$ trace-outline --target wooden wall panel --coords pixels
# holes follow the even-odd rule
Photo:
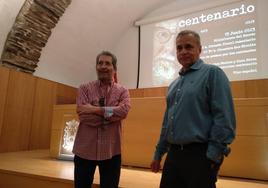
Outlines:
[[[122,154],[123,165],[134,166],[149,167],[150,163],[152,159],[154,150],[160,134],[165,107],[166,106],[164,98],[157,98],[132,98],[131,103],[132,107],[129,113],[127,119],[123,123],[123,131]]]
[[[53,105],[60,103],[66,104],[67,103],[75,103],[76,97],[76,88],[68,86],[47,80],[35,77],[31,75],[6,68],[0,66],[0,152],[15,151],[34,149],[48,149],[50,144],[51,126],[53,109]]]
[[[235,108],[237,116],[237,136],[233,145],[231,145],[232,149],[232,152],[223,165],[220,173],[221,175],[238,177],[262,179],[263,180],[268,180],[268,119],[267,115],[268,111],[268,98],[252,99],[235,99]],[[152,159],[155,146],[159,137],[165,106],[165,97],[156,97],[154,98],[131,98],[132,107],[127,118],[123,123],[123,149],[122,156],[124,165],[143,167],[148,168]]]
[[[144,97],[159,97],[166,96],[167,92],[168,87],[167,89],[167,87],[161,87],[157,88],[148,88],[144,90]]]
[[[135,98],[150,97],[161,97],[166,96],[167,88],[168,87],[157,87],[153,88],[147,88],[135,89],[131,89],[129,90],[131,98]]]
[[[247,94],[246,98],[255,98],[264,97],[268,97],[268,79],[264,79],[260,80],[253,80],[245,81],[246,88]]]
[[[0,151],[10,151],[27,150],[28,148],[30,131],[32,119],[33,106],[34,102],[34,95],[36,79],[30,75],[11,70],[10,73],[9,81],[6,100],[2,130],[2,134],[0,138]]]
[[[237,123],[237,131],[236,138],[231,146],[232,151],[229,157],[226,158],[220,171],[221,175],[229,176],[242,177],[257,179],[268,180],[268,115],[268,98],[253,98],[249,99],[246,98],[242,99],[234,99]]]
[[[231,146],[232,150],[231,154],[226,159],[222,167],[219,175],[238,177],[257,179],[264,180],[268,180],[268,106],[268,98],[252,98],[250,99],[234,99],[235,110],[237,117],[237,132],[235,141]],[[149,168],[160,133],[166,104],[165,103],[165,97],[148,97],[146,98],[131,98],[131,103],[132,107],[127,118],[123,121],[122,156],[122,164],[126,166],[131,166]],[[53,124],[51,144],[50,152],[52,157],[57,157],[58,155],[60,140],[65,122],[73,118],[76,118],[75,105],[56,105],[54,108]]]
[[[268,79],[260,79],[262,80],[257,80],[237,81],[231,82],[231,86],[232,92],[234,98],[255,98],[268,97]],[[130,89],[130,95],[132,98],[143,97],[157,97],[166,96],[167,91],[167,87],[157,87],[155,88],[148,88],[134,89]]]
[[[56,104],[75,104],[76,102],[77,88],[76,88],[69,86],[68,86],[58,83],[57,85],[57,89]]]
[[[242,136],[257,136],[255,137],[263,136],[267,136],[268,138],[268,98],[255,98],[249,99],[246,98],[242,99],[234,99],[236,115],[237,131],[237,135]],[[268,146],[267,149],[268,151]]]
[[[237,81],[235,82],[231,82],[231,86],[232,94],[234,98],[246,98],[247,94],[246,96],[246,83],[244,82]]]
[[[7,93],[8,82],[9,76],[9,69],[5,68],[1,68],[0,71],[0,134],[1,136],[2,125],[3,127],[4,112],[6,99]]]
[[[53,106],[56,102],[56,89],[57,83],[53,82],[39,78],[37,78],[37,81],[35,90],[35,94],[33,110],[33,114],[31,130],[29,145],[29,150],[36,149],[45,149],[49,148],[50,144],[51,127],[52,117],[52,113]]]
[[[144,97],[144,89],[129,89],[129,91],[131,98],[140,98]]]
[[[232,150],[230,156],[226,157],[222,167],[220,170],[220,175],[227,176],[239,177],[255,179],[268,180],[268,136],[237,136],[237,137],[231,147]]]

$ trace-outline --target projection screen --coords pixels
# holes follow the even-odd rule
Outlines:
[[[201,35],[202,49],[201,58],[207,63],[216,65],[222,68],[227,75],[230,81],[247,80],[268,78],[268,51],[268,26],[267,21],[265,21],[268,17],[268,1],[262,0],[246,0],[238,2],[230,3],[225,5],[188,14],[175,18],[154,23],[146,24],[140,26],[141,30],[140,39],[140,57],[139,88],[155,87],[166,86],[178,76],[180,65],[177,61],[175,54],[175,40],[177,33],[182,30],[189,29],[197,31]]]

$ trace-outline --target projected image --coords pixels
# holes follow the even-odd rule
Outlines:
[[[267,41],[259,39],[261,36],[266,39],[267,28],[264,23],[265,19],[264,15],[268,16],[263,4],[268,2],[257,0],[245,0],[206,10],[197,12],[157,23],[142,26],[141,34],[146,36],[147,39],[150,34],[152,37],[152,42],[150,46],[148,39],[141,44],[141,48],[144,52],[141,57],[141,67],[147,71],[141,71],[140,87],[150,87],[167,86],[176,78],[181,67],[176,58],[175,39],[177,34],[182,30],[188,29],[197,31],[201,36],[202,50],[201,57],[206,63],[218,66],[226,73],[230,81],[242,80],[259,79],[268,77],[268,66],[264,61],[264,56],[268,55],[264,52],[267,47]],[[148,71],[151,68],[151,78],[148,78]],[[152,61],[151,67],[147,64]],[[141,74],[146,72],[146,76]]]
[[[170,20],[168,21],[156,24],[156,26],[154,35],[153,64],[153,72],[152,76],[153,84],[156,85],[166,85],[170,83],[176,76],[179,65],[176,61],[175,56],[175,45],[174,41],[176,36],[177,30],[177,20]]]
[[[252,2],[249,4],[238,4],[228,11],[230,16],[227,19],[231,19],[229,24],[226,23],[224,27],[215,21],[213,26],[209,25],[199,31],[201,36],[204,39],[203,44],[203,51],[201,57],[205,62],[216,65],[222,68],[231,80],[237,80],[252,79],[256,78],[256,73],[261,72],[261,63],[258,63],[257,44],[258,43],[257,38],[258,27],[257,22],[256,5]],[[221,27],[221,31],[214,31],[213,27]],[[223,17],[226,14],[222,14],[222,19],[226,19]],[[217,18],[215,14],[215,19]]]

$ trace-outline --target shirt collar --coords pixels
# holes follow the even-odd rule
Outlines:
[[[107,85],[102,84],[102,83],[99,79],[98,82],[99,87],[105,87]],[[114,80],[112,80],[107,86],[111,87],[112,86],[114,85]]]

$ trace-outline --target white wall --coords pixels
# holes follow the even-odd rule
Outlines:
[[[134,43],[138,43],[137,33],[138,31],[133,28],[133,22],[135,16],[135,12],[138,8],[139,4],[134,1],[121,1],[120,7],[117,7],[113,4],[108,5],[106,0],[99,1],[78,0],[80,1],[73,1],[67,9],[57,25],[57,27],[53,29],[53,33],[49,39],[47,44],[43,51],[35,73],[34,75],[59,82],[76,87],[85,82],[96,79],[95,62],[96,55],[103,50],[109,50],[118,56],[118,75],[120,82],[130,88],[135,87],[136,79],[136,72],[127,73],[123,67],[135,67],[137,64],[137,52],[138,45]],[[128,6],[133,4],[132,11]],[[127,62],[127,66],[123,64]]]
[[[133,26],[135,20],[142,17],[144,13],[149,12],[154,8],[174,0],[149,0],[144,2],[143,0],[129,1],[119,1],[108,5],[106,0],[91,1],[83,0],[78,1],[74,1],[70,4],[54,29],[46,45],[42,50],[40,59],[34,75],[43,78],[76,87],[85,82],[96,79],[95,64],[95,58],[98,53],[103,50],[109,50],[115,53],[118,58],[118,74],[119,82],[129,88],[136,88],[137,80],[138,58],[138,28]],[[0,50],[2,51],[6,37],[11,28],[20,9],[25,0],[0,0]],[[128,23],[127,28],[125,23]]]
[[[16,17],[18,13],[24,2],[24,0],[0,0],[0,53],[1,55],[6,39],[8,34],[14,23]]]
[[[138,63],[138,46],[139,48],[138,39],[138,28],[136,27],[130,27],[122,36],[114,48],[114,51],[118,59],[118,77],[119,83],[120,83],[126,86],[131,89],[136,88],[137,83]]]
[[[116,7],[112,4],[107,5],[107,1],[103,0],[94,1],[80,0],[71,3],[59,21],[56,28],[52,29],[52,34],[42,52],[38,66],[34,75],[75,87],[87,81],[96,79],[95,66],[95,56],[102,50],[110,50],[116,54],[118,58],[118,74],[119,82],[129,88],[136,88],[137,80],[138,58],[138,28],[133,26],[133,22],[138,18],[151,19],[167,17],[178,15],[178,11],[183,14],[184,10],[193,11],[195,6],[198,10],[208,4],[212,6],[223,3],[234,1],[234,0],[175,0],[168,0],[164,1],[160,0],[142,1],[121,1],[120,7]],[[2,50],[6,37],[24,0],[0,0],[0,50]],[[159,7],[153,11],[147,7],[152,8],[153,3]],[[124,21],[129,23],[127,27],[119,24]],[[93,9],[90,7],[101,7],[101,9]],[[150,12],[147,16],[143,16],[145,12]],[[145,6],[140,6],[143,2]],[[162,7],[158,5],[165,5]],[[138,9],[140,12],[136,13]]]
[[[178,1],[179,0],[169,3],[164,6],[160,7],[149,13],[141,19],[136,21],[136,24],[139,25],[147,23],[151,23],[157,21],[174,18],[182,15],[191,13],[205,9],[212,8],[217,6],[226,4],[231,3],[237,1],[242,1],[240,0],[196,0]]]
[[[42,50],[38,65],[34,74],[36,76],[44,78],[68,85],[76,87],[85,82],[86,80],[95,79],[95,57],[96,53],[91,46],[97,47],[100,44],[93,44],[89,42],[93,36],[89,33],[86,33],[84,29],[88,22],[88,19],[85,15],[85,8],[83,7],[83,3],[79,3],[78,1],[72,1],[70,5],[67,8],[54,29],[52,29],[52,33],[48,40],[45,47]],[[79,12],[80,14],[75,16],[73,14]]]

